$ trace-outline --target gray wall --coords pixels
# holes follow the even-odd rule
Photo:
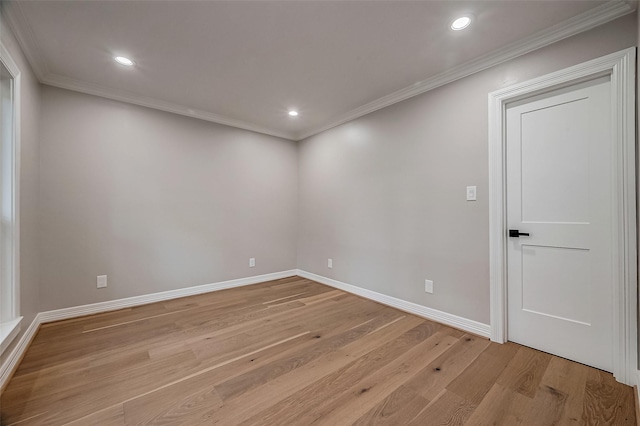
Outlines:
[[[4,19],[0,17],[0,38],[21,71],[21,126],[20,181],[20,272],[21,314],[23,318],[21,335],[26,329],[40,310],[39,301],[38,235],[37,217],[38,207],[38,171],[39,155],[38,126],[40,114],[40,86],[9,27],[5,23]],[[10,348],[3,353],[5,358],[12,348]]]
[[[309,271],[482,322],[489,322],[488,249],[487,92],[637,44],[636,17],[632,15],[343,125],[296,144],[284,140],[51,87],[40,88],[5,25],[1,37],[23,70],[21,210],[22,234],[22,312],[28,325],[36,312],[296,268]],[[478,202],[465,202],[465,185],[478,185]],[[108,274],[109,287],[99,290],[95,288],[96,275]],[[423,292],[424,278],[436,281],[433,296]],[[257,268],[248,268],[248,257],[257,257]],[[334,258],[334,269],[326,268],[327,258]]]
[[[485,323],[489,323],[489,285],[487,96],[489,92],[635,45],[637,41],[636,16],[629,15],[608,24],[350,122],[302,141],[299,146],[299,193],[298,268],[385,294]],[[466,185],[477,185],[478,201],[465,202]],[[434,279],[435,294],[424,293],[424,279]],[[327,268],[327,258],[333,258],[333,269]]]
[[[297,148],[293,142],[181,116],[51,87],[43,86],[42,96],[40,192],[41,272],[41,310],[48,310],[292,269],[296,268]],[[108,274],[108,288],[96,290],[96,275]],[[256,257],[256,268],[248,268],[249,257]]]

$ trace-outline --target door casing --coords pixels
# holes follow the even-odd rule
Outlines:
[[[507,104],[519,100],[609,74],[611,80],[611,100],[613,155],[612,217],[613,303],[613,375],[620,382],[630,385],[638,385],[637,362],[637,269],[638,263],[636,242],[637,238],[636,220],[635,75],[636,48],[630,48],[537,78],[489,93],[489,191],[490,213],[490,298],[491,340],[498,343],[507,342],[508,319],[507,314],[507,247],[506,196],[506,162],[505,113]]]

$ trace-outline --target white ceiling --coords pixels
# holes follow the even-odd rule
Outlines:
[[[572,1],[254,1],[200,2],[184,1],[75,1],[13,1],[4,5],[10,23],[41,82],[293,139],[300,139],[369,112],[632,12],[632,2]],[[448,26],[453,19],[469,12],[475,17],[472,25],[464,31],[452,32]],[[137,64],[129,69],[113,62],[113,55],[129,56]],[[294,119],[286,114],[291,107],[301,113]]]

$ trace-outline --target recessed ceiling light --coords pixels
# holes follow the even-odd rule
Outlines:
[[[467,28],[471,23],[471,17],[467,16],[463,16],[456,19],[452,22],[450,28],[457,31]]]
[[[115,59],[115,61],[123,65],[128,66],[133,66],[134,64],[135,63],[131,60],[125,57],[121,56],[117,56],[113,59]]]
[[[291,110],[287,113],[291,116],[298,116],[298,112],[294,110]]]

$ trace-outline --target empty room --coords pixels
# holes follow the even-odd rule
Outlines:
[[[637,425],[640,418],[638,250],[637,49],[640,39],[638,2],[622,0],[253,0],[2,0],[0,14],[0,426],[63,425]]]

